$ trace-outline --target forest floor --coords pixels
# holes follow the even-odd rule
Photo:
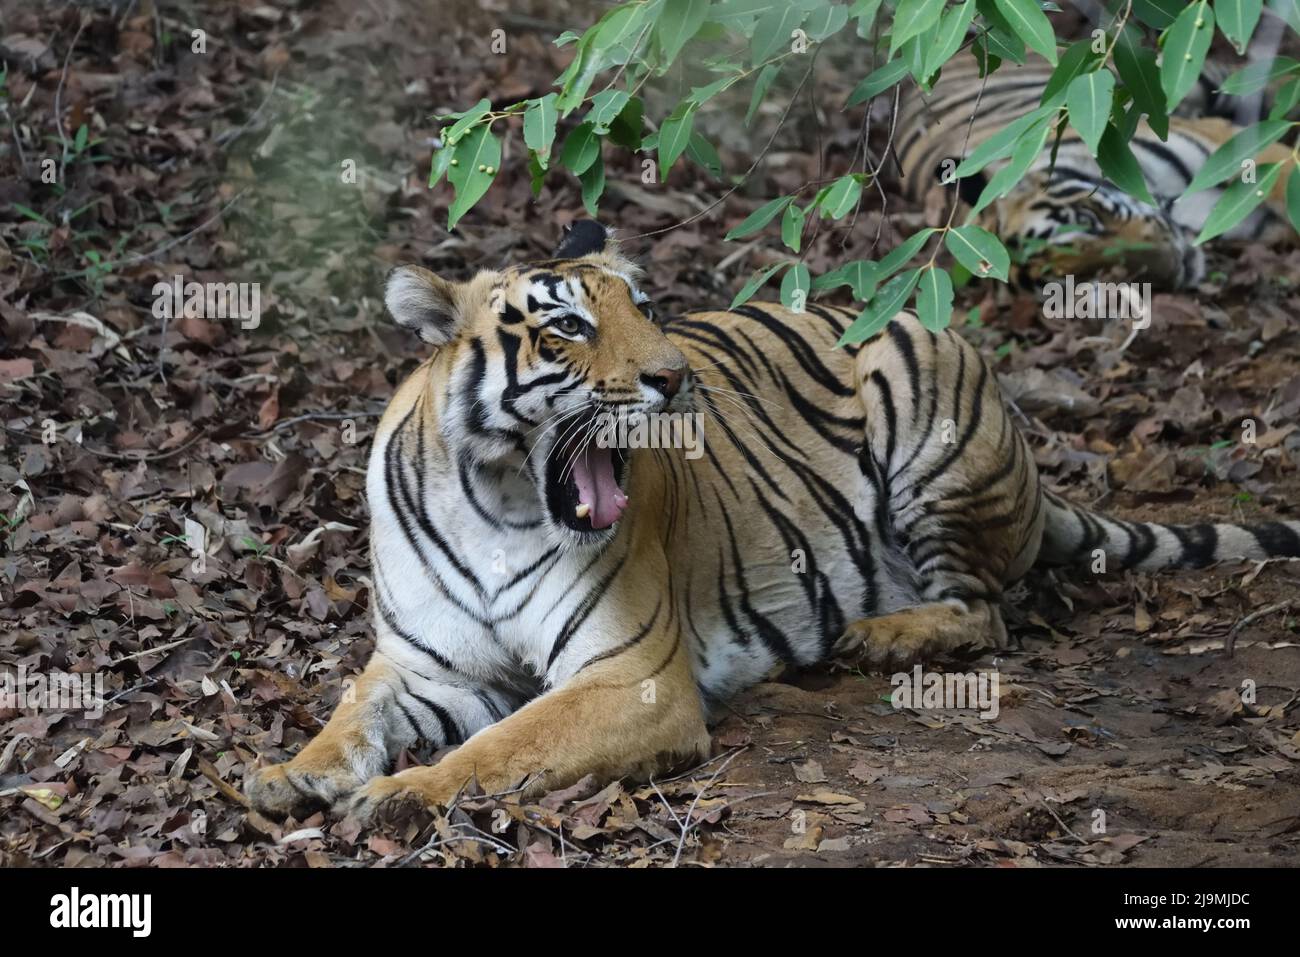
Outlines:
[[[894,709],[888,677],[835,668],[775,675],[733,702],[707,765],[655,784],[580,785],[524,806],[512,798],[467,798],[449,814],[412,814],[371,832],[345,820],[268,821],[245,807],[239,789],[256,756],[285,759],[314,734],[369,653],[364,467],[377,415],[422,349],[384,319],[378,284],[388,265],[411,260],[451,274],[545,254],[581,204],[575,184],[554,180],[535,202],[518,152],[506,155],[499,181],[453,236],[444,229],[449,192],[425,187],[437,112],[542,93],[570,56],[548,39],[585,21],[548,25],[545,3],[455,17],[388,0],[193,4],[185,23],[140,4],[100,5],[83,25],[73,5],[11,13],[0,25],[7,127],[0,135],[0,670],[98,675],[109,703],[102,717],[71,710],[0,708],[0,864],[147,866],[606,865],[1256,865],[1300,862],[1300,564],[1229,564],[1193,573],[1031,580],[1011,600],[1012,648],[965,667],[999,670],[1000,713]],[[1300,517],[1300,252],[1221,246],[1200,290],[1156,297],[1152,327],[1131,339],[1124,324],[1048,319],[1033,297],[964,288],[958,314],[1017,402],[1044,476],[1064,495],[1125,517],[1180,521]],[[741,247],[718,239],[764,199],[819,177],[820,158],[847,168],[860,130],[836,123],[853,75],[825,59],[813,99],[746,187],[688,226],[629,242],[669,312],[723,306],[754,269],[782,255],[770,236]],[[643,185],[635,159],[612,160],[602,217],[631,238],[695,215],[726,190],[697,168],[675,170],[667,186]],[[262,325],[153,316],[153,285],[174,278],[260,283]],[[878,215],[867,211],[854,229],[817,235],[806,257],[815,274],[844,257],[870,257]],[[748,134],[716,131],[728,169],[746,169]],[[210,542],[201,569],[189,552],[187,522],[202,525]],[[510,54],[491,54],[491,29],[505,27]],[[192,52],[193,28],[205,30],[206,53]],[[60,171],[55,185],[41,181],[48,157]]]

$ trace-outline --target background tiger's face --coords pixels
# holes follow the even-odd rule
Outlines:
[[[440,347],[436,360],[446,377],[439,417],[440,432],[456,457],[506,466],[498,472],[530,485],[551,530],[570,541],[593,543],[609,537],[628,504],[626,492],[630,457],[626,449],[603,447],[601,425],[612,416],[690,409],[689,371],[683,353],[664,336],[648,296],[637,286],[638,269],[607,246],[605,229],[592,221],[574,224],[554,259],[502,270],[481,272],[467,283],[451,283],[417,266],[398,267],[389,276],[384,300],[396,320]]]
[[[1023,273],[1036,282],[1060,278],[1068,274],[1084,279],[1110,270],[1125,281],[1139,281],[1172,288],[1196,285],[1204,276],[1204,256],[1190,234],[1174,220],[1168,211],[1132,198],[1108,184],[1057,176],[1051,179],[1045,170],[1029,173],[1004,199],[991,205],[981,214],[981,225],[1028,255],[1030,264]]]

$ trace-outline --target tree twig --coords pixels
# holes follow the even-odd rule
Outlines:
[[[1277,611],[1288,609],[1294,604],[1295,599],[1288,599],[1265,607],[1242,618],[1230,629],[1225,639],[1224,649],[1226,656],[1230,657],[1234,655],[1236,639],[1239,632],[1248,625]]]

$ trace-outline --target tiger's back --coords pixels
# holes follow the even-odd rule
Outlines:
[[[1182,196],[1208,157],[1242,129],[1222,116],[1203,115],[1219,106],[1213,76],[1203,74],[1194,95],[1168,121],[1168,136],[1158,136],[1145,119],[1138,122],[1130,146],[1157,206],[1125,193],[1107,180],[1092,152],[1071,126],[1058,140],[1053,134],[1018,185],[979,214],[978,222],[1012,246],[1030,250],[1045,246],[1027,272],[1031,276],[1095,273],[1113,263],[1125,264],[1134,276],[1172,289],[1196,284],[1204,275],[1203,255],[1194,242],[1224,190],[1216,186]],[[1037,109],[1054,68],[1033,56],[1023,66],[1007,63],[984,80],[974,59],[967,57],[947,65],[929,96],[914,86],[901,101],[897,150],[902,170],[899,186],[907,197],[937,209],[952,201],[953,186],[963,202],[973,206],[993,175],[1009,161],[1003,157],[968,177],[953,178],[960,161],[1013,121]],[[1295,234],[1287,219],[1283,194],[1294,164],[1287,162],[1265,202],[1224,234],[1225,239],[1294,243]],[[1260,164],[1289,161],[1290,150],[1276,143],[1259,152]]]

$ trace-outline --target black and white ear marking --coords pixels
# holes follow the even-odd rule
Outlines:
[[[604,251],[609,235],[609,230],[597,221],[591,220],[579,220],[564,228],[562,239],[554,254],[554,258],[576,258]]]
[[[391,270],[386,280],[384,300],[388,310],[398,325],[410,329],[430,344],[442,345],[454,338],[459,320],[459,314],[454,285],[422,267],[404,264]]]

